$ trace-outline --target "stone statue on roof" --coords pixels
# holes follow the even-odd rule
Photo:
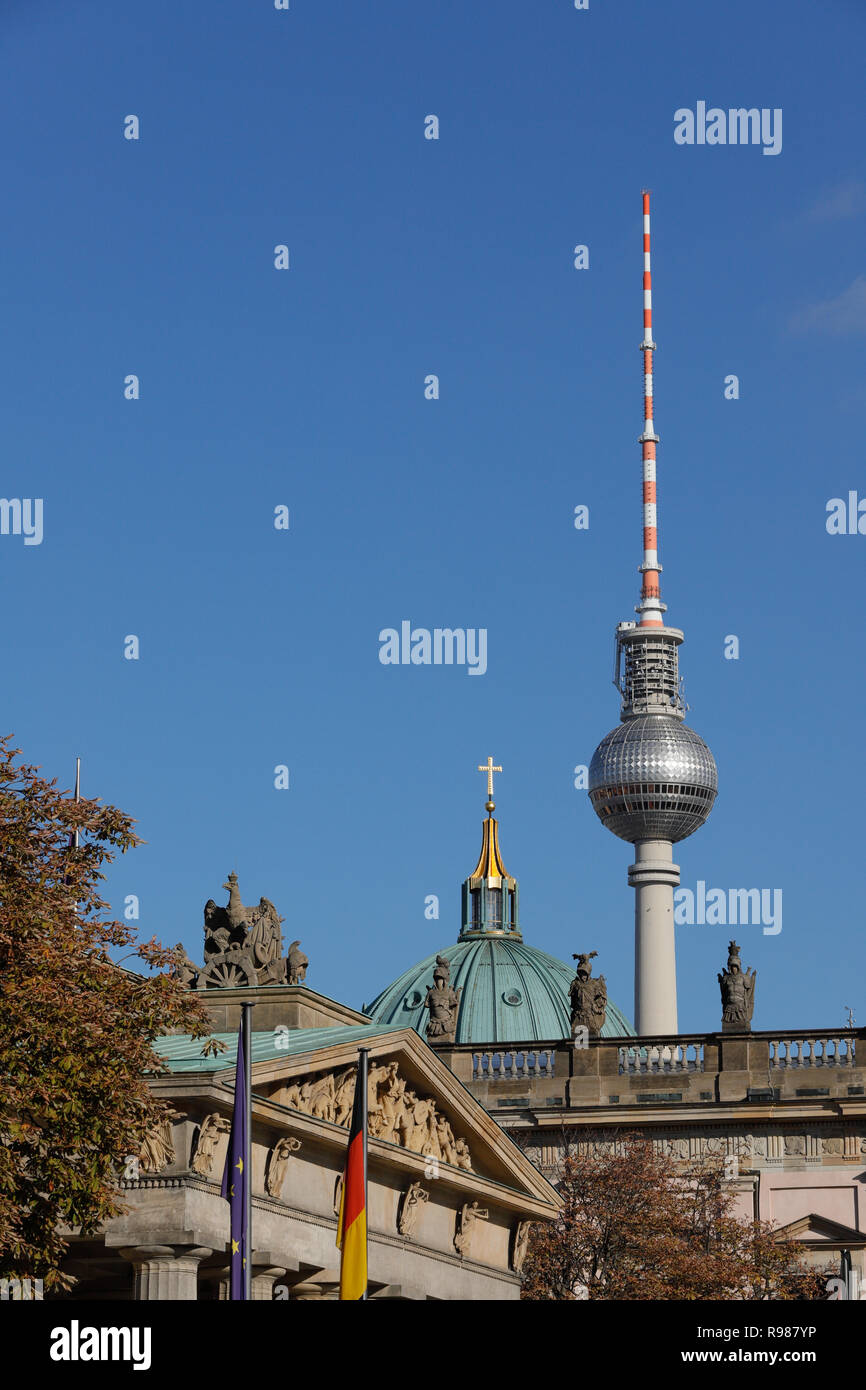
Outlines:
[[[578,961],[575,977],[569,988],[572,1034],[579,1028],[585,1027],[590,1037],[599,1037],[606,1019],[607,995],[605,976],[592,978],[591,960],[598,954],[593,951],[589,953],[574,953],[572,958]]]
[[[434,981],[432,986],[428,985],[424,1005],[429,1012],[429,1019],[426,1031],[426,1035],[429,1042],[445,1043],[454,1041],[455,1037],[462,989],[452,990],[450,983],[450,964],[447,958],[437,955],[433,973]]]
[[[306,970],[309,965],[309,960],[300,948],[300,940],[295,940],[290,946],[286,961],[287,973],[287,982],[291,985],[298,985],[304,981],[306,974]]]
[[[730,944],[726,970],[717,976],[720,987],[723,1007],[722,1024],[723,1032],[750,1032],[753,1012],[756,971],[750,969],[744,973],[740,957],[740,948],[734,940]]]

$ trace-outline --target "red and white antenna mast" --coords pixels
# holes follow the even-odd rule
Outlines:
[[[653,355],[656,347],[653,337],[650,232],[650,193],[645,190],[643,194],[643,338],[640,344],[644,368],[644,428],[639,440],[642,450],[643,554],[639,570],[642,575],[641,601],[634,607],[640,621],[618,624],[614,681],[623,696],[621,719],[641,714],[660,713],[683,719],[685,708],[679,679],[677,651],[684,633],[665,624],[666,605],[661,601],[659,580],[662,568],[658,555],[656,448],[659,439],[655,432]]]
[[[644,361],[644,430],[640,438],[643,466],[643,562],[640,567],[643,577],[640,603],[636,610],[640,615],[640,627],[663,627],[665,606],[660,599],[657,518],[656,445],[659,439],[654,430],[653,405],[653,353],[656,347],[652,333],[652,308],[650,230],[650,193],[643,190],[643,244],[644,258],[643,281],[643,302],[644,336],[640,346]]]

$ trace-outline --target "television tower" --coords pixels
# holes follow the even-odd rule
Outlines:
[[[644,337],[640,345],[644,364],[644,429],[641,437],[643,478],[643,561],[639,568],[643,578],[637,622],[622,622],[617,626],[614,681],[622,696],[620,724],[601,741],[591,760],[588,790],[595,813],[611,832],[635,846],[635,861],[628,870],[628,883],[635,888],[635,1027],[639,1036],[677,1033],[676,973],[673,893],[679,882],[679,866],[672,862],[673,845],[696,831],[706,821],[717,795],[717,772],[714,758],[704,741],[683,722],[686,711],[678,669],[678,651],[684,632],[666,625],[660,593],[656,501],[656,443],[653,406],[653,353],[650,248],[650,195],[643,192],[644,293]]]

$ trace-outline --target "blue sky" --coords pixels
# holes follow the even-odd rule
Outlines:
[[[590,0],[587,12],[564,1],[296,1],[283,13],[268,0],[30,5],[7,0],[2,17],[2,496],[44,499],[44,540],[0,535],[4,649],[1,722],[31,759],[66,786],[81,754],[84,791],[129,810],[147,844],[112,868],[107,890],[118,913],[128,893],[140,897],[140,931],[201,952],[202,907],[235,868],[245,902],[271,897],[310,957],[309,984],[357,1006],[459,930],[459,886],[478,855],[488,753],[505,766],[496,791],[505,864],[520,879],[524,938],[560,957],[595,948],[612,997],[631,1014],[633,937],[630,847],[603,831],[572,774],[619,717],[611,673],[614,624],[633,615],[640,557],[641,299],[640,189],[651,187],[661,559],[669,620],[687,633],[680,659],[692,724],[716,754],[721,792],[707,827],[677,848],[684,886],[781,888],[784,930],[737,929],[744,962],[759,969],[755,1026],[802,1027],[866,1021],[863,914],[863,537],[826,534],[827,500],[866,488],[863,460],[866,205],[862,81],[866,12],[854,2]],[[380,665],[378,633],[406,619],[420,627],[486,628],[488,670]],[[674,111],[697,105],[783,109],[783,150],[674,144]],[[726,926],[678,929],[680,1028],[716,1028]],[[140,400],[124,400],[126,374],[140,376]],[[275,245],[289,245],[290,270],[274,269]],[[140,140],[123,139],[126,115],[140,117]],[[589,530],[573,529],[575,505],[590,507]],[[589,246],[589,269],[573,269],[574,245]],[[740,660],[724,660],[726,635],[740,637]],[[140,660],[123,659],[127,634],[139,636]],[[273,529],[277,505],[290,507],[290,530]],[[439,116],[439,141],[423,138],[426,115]],[[439,376],[440,399],[424,400],[424,378]],[[428,894],[440,896],[440,920],[424,919]],[[739,376],[740,399],[723,398],[727,374]],[[276,765],[290,767],[289,790],[274,789]]]

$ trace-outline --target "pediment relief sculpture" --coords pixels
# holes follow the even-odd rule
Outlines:
[[[431,1097],[419,1095],[400,1073],[398,1062],[389,1062],[371,1064],[368,1074],[368,1135],[454,1167],[473,1171],[469,1145],[464,1138],[455,1136],[448,1118],[437,1109],[436,1103]],[[357,1069],[354,1065],[335,1072],[321,1072],[305,1077],[294,1078],[284,1094],[283,1103],[290,1108],[347,1128],[351,1121]]]

